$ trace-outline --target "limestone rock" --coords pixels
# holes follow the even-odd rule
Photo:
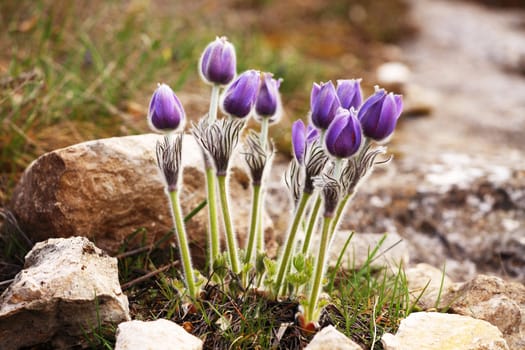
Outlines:
[[[155,146],[161,135],[148,134],[132,136],[111,138],[85,142],[42,155],[27,168],[14,192],[10,205],[20,226],[33,241],[40,241],[52,237],[84,236],[94,241],[101,248],[111,253],[116,253],[125,239],[141,228],[145,228],[147,233],[137,235],[130,244],[143,242],[151,243],[170,231],[173,226],[169,206],[161,176],[156,164]],[[205,180],[201,150],[193,138],[188,135],[184,137],[182,161],[184,165],[183,186],[181,193],[181,203],[183,214],[187,214],[205,199]],[[241,248],[249,220],[251,191],[249,178],[243,170],[242,159],[234,159],[230,180],[231,202],[235,226],[239,233]],[[194,259],[198,262],[200,257],[204,257],[207,244],[207,210],[202,210],[186,224]],[[269,240],[272,229],[270,219],[265,217],[265,229]]]
[[[406,319],[402,320],[396,335],[387,333],[383,335],[381,340],[385,350],[456,350],[460,349],[471,350],[507,350],[509,349],[500,331],[495,327],[485,321],[479,320],[466,316],[428,312],[411,313]]]
[[[447,275],[443,275],[444,271],[424,263],[420,263],[415,266],[411,266],[404,271],[406,278],[408,287],[410,294],[410,303],[414,303],[417,299],[417,305],[424,310],[436,307],[444,307],[443,298],[446,293],[453,286],[453,282]]]
[[[165,350],[200,350],[203,346],[203,341],[187,332],[184,328],[173,322],[165,319],[156,319],[158,320],[148,322],[133,320],[135,321],[124,322],[119,325],[117,330],[115,350],[133,350],[137,349],[148,350],[164,349]]]
[[[375,256],[377,258],[371,262],[371,266],[379,268],[387,266],[395,270],[401,264],[406,266],[409,262],[409,249],[407,245],[399,235],[388,233]],[[359,233],[355,233],[350,242],[343,257],[342,266],[347,268],[358,269],[364,265],[368,258],[368,256],[378,245],[381,240],[385,235],[383,234]],[[329,266],[335,266],[342,249],[351,232],[347,231],[338,231],[335,235],[333,239],[328,259]],[[313,240],[313,247],[319,246],[319,236],[317,235]]]
[[[465,283],[457,284],[450,292],[445,295],[444,303],[450,304],[450,310],[455,313],[469,316],[486,321],[497,327],[503,334],[511,349],[521,349],[525,348],[525,287],[521,284],[513,282],[507,282],[498,277],[490,276],[480,275],[472,280]]]
[[[36,244],[26,256],[24,269],[16,276],[14,281],[0,297],[0,337],[3,350],[16,349],[26,346],[51,342],[54,348],[62,348],[73,345],[84,340],[84,333],[88,333],[100,323],[103,326],[129,320],[128,300],[121,290],[118,278],[117,260],[107,255],[84,237],[73,237],[68,239],[50,239]]]
[[[305,348],[305,350],[363,350],[360,346],[347,337],[332,326],[327,326],[317,333],[309,344]]]

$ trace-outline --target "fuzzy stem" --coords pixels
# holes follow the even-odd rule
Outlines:
[[[252,263],[255,267],[255,260],[254,247],[256,243],[256,236],[258,235],[259,215],[259,210],[261,186],[259,185],[253,185],[252,209],[251,214],[250,230],[248,238],[248,243],[246,249],[246,263]]]
[[[312,321],[317,308],[318,300],[322,287],[322,281],[325,269],[325,262],[330,240],[329,239],[331,224],[334,218],[325,216],[323,219],[323,226],[319,250],[316,263],[311,292],[308,304],[306,313],[307,321]]]
[[[261,123],[261,128],[260,135],[261,145],[263,149],[265,149],[267,143],[268,137],[269,119],[264,117],[263,116]]]
[[[332,225],[330,229],[330,241],[334,235],[343,213],[347,203],[351,197],[352,197],[353,193],[350,193],[343,198],[338,205]]]
[[[214,262],[218,257],[220,253],[220,241],[218,229],[218,220],[216,202],[217,204],[216,193],[216,184],[214,171],[213,167],[208,167],[206,170],[206,184],[208,203],[208,219],[209,227],[210,249],[210,269],[212,269]]]
[[[308,223],[302,249],[302,253],[306,256],[308,252],[309,249],[313,231],[317,223],[318,215],[322,202],[321,196],[319,195],[318,194],[313,208],[310,214],[310,217]]]
[[[215,83],[212,87],[211,94],[209,112],[208,116],[208,120],[210,124],[214,122],[217,118],[217,114],[218,104],[219,98],[220,86],[216,84]]]
[[[230,258],[232,270],[235,274],[239,274],[240,270],[240,267],[238,255],[238,250],[236,240],[234,234],[232,219],[231,220],[229,205],[227,196],[226,181],[226,175],[218,175],[217,177],[219,188],[219,192],[222,212],[226,235],[227,246]]]
[[[280,291],[283,286],[283,282],[285,275],[287,271],[291,256],[292,251],[294,246],[295,238],[298,228],[302,220],[303,215],[308,201],[311,196],[310,193],[303,192],[289,232],[287,238],[285,245],[283,254],[280,261],[278,268],[278,273],[275,285],[275,296],[277,297]]]
[[[183,265],[184,273],[189,295],[192,299],[196,299],[196,290],[194,272],[191,260],[189,246],[181,212],[178,196],[178,190],[169,191],[169,195],[172,208],[172,212],[176,230],[176,235]]]

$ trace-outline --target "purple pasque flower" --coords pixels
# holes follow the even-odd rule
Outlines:
[[[331,155],[338,158],[348,158],[355,154],[359,149],[361,145],[361,127],[354,108],[349,111],[343,108],[339,108],[333,121],[326,133],[325,138],[325,144],[326,148]]]
[[[260,73],[255,70],[248,70],[239,75],[228,87],[223,96],[221,106],[224,113],[237,118],[244,118],[249,115],[256,100],[259,89],[260,77]]]
[[[185,111],[180,101],[171,88],[163,83],[159,85],[153,94],[150,102],[147,119],[150,126],[155,132],[167,132],[174,131],[183,127],[185,120]]]
[[[292,124],[292,144],[295,158],[301,166],[304,162],[306,146],[311,144],[318,139],[320,135],[318,130],[314,127],[310,125],[305,127],[303,120],[299,119]]]
[[[282,108],[279,90],[281,79],[276,80],[271,73],[266,72],[262,74],[262,79],[259,91],[256,98],[255,109],[256,115],[258,120],[262,120],[262,118],[267,118],[271,122],[276,122],[280,117]]]
[[[232,81],[236,73],[236,55],[234,46],[228,41],[226,37],[218,37],[206,47],[199,61],[199,72],[203,80],[208,83],[219,85],[227,85]]]
[[[367,99],[361,107],[358,114],[358,118],[362,126],[364,135],[376,141],[381,141],[390,136],[393,132],[403,108],[402,96],[388,92],[388,95],[384,89],[376,89],[376,92]]]
[[[336,91],[342,107],[349,110],[352,107],[357,110],[361,106],[362,100],[362,94],[360,84],[362,79],[345,79],[343,80],[337,80],[337,87]]]
[[[337,110],[341,105],[334,86],[330,80],[328,83],[314,84],[311,93],[311,118],[313,125],[319,129],[326,130],[334,118]]]

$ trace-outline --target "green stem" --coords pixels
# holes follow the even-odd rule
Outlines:
[[[216,196],[216,184],[214,171],[213,167],[208,167],[206,170],[206,184],[208,203],[208,217],[209,227],[210,249],[210,271],[213,267],[214,261],[219,257],[220,251],[220,241],[218,229],[218,220],[216,204],[217,203]]]
[[[338,205],[332,225],[330,229],[330,240],[331,240],[336,230],[347,203],[351,197],[352,197],[353,193],[350,193],[343,198]]]
[[[259,200],[261,189],[261,185],[253,185],[253,189],[252,206],[250,228],[247,245],[245,263],[252,263],[255,267],[255,260],[254,247],[256,243],[256,237],[258,233],[257,229],[259,221],[259,206],[260,200]]]
[[[321,196],[317,194],[317,197],[309,219],[303,244],[302,253],[306,256],[308,252],[309,249],[313,231],[317,223],[318,215],[322,202]]]
[[[219,97],[220,87],[219,85],[214,84],[212,87],[210,102],[209,112],[208,116],[208,120],[210,124],[214,122],[217,118],[217,113]]]
[[[323,226],[319,250],[317,258],[311,292],[306,313],[307,321],[312,321],[316,312],[318,301],[319,296],[322,288],[322,282],[325,269],[325,262],[327,253],[329,246],[329,238],[331,226],[333,218],[325,216],[323,220]]]
[[[184,273],[189,294],[192,299],[196,299],[196,290],[194,272],[192,265],[188,241],[184,225],[178,197],[178,191],[174,190],[169,192],[173,215],[176,231],[176,235],[183,265]]]
[[[292,251],[295,245],[295,237],[299,226],[302,220],[303,215],[308,201],[312,194],[303,192],[298,206],[289,232],[287,238],[285,245],[283,254],[280,261],[278,268],[278,273],[275,285],[275,296],[277,297],[283,285],[284,278],[287,271],[291,256]]]
[[[262,210],[259,209],[257,223],[257,253],[263,253],[265,249],[264,225],[262,214]],[[259,202],[262,202],[264,198],[262,194],[259,199]],[[259,204],[259,208],[261,208],[261,204]]]
[[[227,196],[226,181],[226,175],[218,175],[217,177],[219,188],[219,192],[222,212],[223,214],[223,219],[225,227],[227,246],[230,258],[232,270],[235,274],[239,274],[240,270],[240,267],[238,255],[238,250],[236,240],[234,234],[232,219],[231,219],[228,200]]]

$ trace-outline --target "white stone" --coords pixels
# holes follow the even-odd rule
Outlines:
[[[203,346],[203,341],[197,337],[187,332],[184,328],[173,322],[165,319],[156,319],[158,320],[148,322],[135,320],[119,324],[116,335],[116,341],[115,350],[186,350],[200,350]]]
[[[439,307],[443,304],[442,301],[445,294],[453,285],[453,281],[440,269],[424,263],[420,263],[415,266],[409,267],[404,271],[410,296],[410,302],[411,304],[417,301],[417,305],[425,310],[430,308]]]
[[[381,85],[389,85],[398,84],[402,86],[408,82],[410,77],[410,70],[406,64],[399,62],[388,62],[381,65],[377,68],[376,73],[378,81]]]
[[[122,292],[118,278],[117,259],[110,257],[84,237],[73,237],[68,239],[50,239],[44,242],[37,243],[25,257],[25,268],[16,276],[14,281],[0,297],[0,339],[3,339],[1,346],[2,350],[17,349],[21,347],[50,342],[55,345],[64,344],[74,345],[86,339],[84,333],[88,333],[100,323],[101,325],[116,324],[130,319],[127,298]]]
[[[356,343],[340,332],[332,326],[327,326],[317,333],[309,344],[305,348],[305,350],[362,350],[362,348]]]
[[[383,335],[381,340],[385,350],[457,350],[461,349],[466,350],[510,350],[506,342],[501,333],[496,327],[485,321],[479,320],[466,316],[450,314],[445,314],[433,312],[417,312],[409,315],[406,319],[402,320],[396,335],[387,333]]]

